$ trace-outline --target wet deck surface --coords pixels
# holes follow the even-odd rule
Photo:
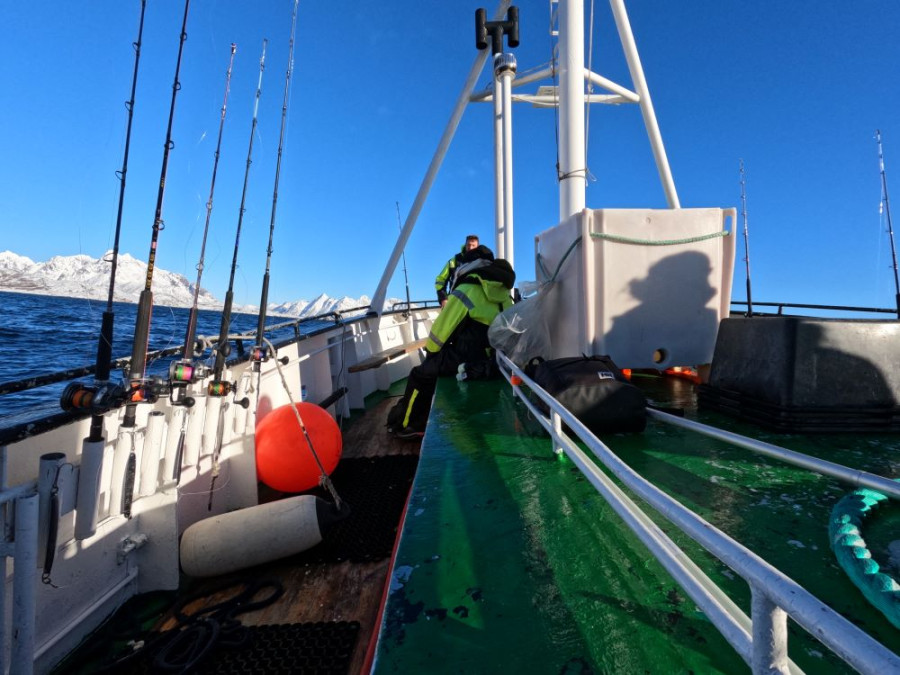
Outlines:
[[[506,381],[461,383],[446,378],[439,384],[399,545],[375,664],[377,673],[446,672],[649,673],[666,672],[749,672],[747,666],[567,459],[553,456],[548,437],[512,394]],[[864,601],[836,566],[826,538],[830,506],[850,488],[655,421],[641,434],[614,434],[603,440],[640,473],[776,565],[892,649],[900,651],[900,633]],[[741,433],[892,476],[897,474],[898,439],[849,436],[803,437],[769,434],[714,414],[711,420]],[[747,584],[660,518],[654,518],[746,612],[750,610]],[[850,672],[849,668],[792,623],[790,655],[806,672]],[[658,405],[686,407],[688,415],[695,416],[693,386],[688,382],[648,380],[640,383]]]

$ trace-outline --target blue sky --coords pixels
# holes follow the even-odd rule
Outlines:
[[[754,300],[892,307],[894,290],[888,239],[878,211],[880,188],[874,130],[882,129],[890,190],[900,199],[900,3],[890,0],[854,2],[634,1],[627,6],[683,207],[739,206],[739,159],[746,167]],[[352,3],[300,2],[293,81],[278,201],[269,300],[280,302],[329,295],[372,295],[398,232],[395,201],[405,218],[475,54],[473,16],[480,3],[358,0]],[[82,3],[8,3],[0,43],[4,160],[0,165],[0,248],[40,260],[79,253],[98,257],[112,245],[126,120],[140,1],[93,0]],[[265,262],[292,2],[288,0],[251,2],[193,0],[175,117],[157,265],[195,279],[230,45],[238,45],[218,173],[203,285],[221,299],[227,289],[262,39],[269,45],[235,290],[238,303],[258,303]],[[470,105],[406,250],[413,298],[431,298],[433,277],[470,230],[492,242],[493,197],[490,105]],[[147,260],[183,4],[178,0],[148,0],[120,250]],[[666,204],[636,106],[591,108],[588,207],[662,207]],[[533,279],[533,237],[556,222],[557,210],[554,113],[519,104],[514,112],[516,266],[520,279]],[[521,71],[549,61],[548,3],[520,2],[521,46],[515,50]],[[607,3],[596,2],[593,70],[631,86]],[[398,269],[388,295],[403,296],[403,271]],[[744,297],[744,270],[739,260],[734,297]]]

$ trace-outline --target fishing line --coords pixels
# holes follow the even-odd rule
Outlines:
[[[275,359],[275,364],[284,389],[289,400],[289,403],[315,462],[320,471],[320,483],[331,495],[335,505],[339,510],[341,509],[342,501],[321,462],[298,409],[291,392],[290,387],[284,374],[281,363],[279,359]],[[267,346],[274,353],[274,347],[267,339],[263,338]]]

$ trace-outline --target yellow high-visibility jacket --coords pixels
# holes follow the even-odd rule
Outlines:
[[[499,259],[456,280],[456,284],[449,296],[446,304],[433,324],[425,347],[428,352],[435,353],[439,351],[456,337],[468,318],[483,326],[484,339],[486,348],[486,329],[497,315],[512,304],[510,292],[515,280],[515,274],[507,261]]]
[[[465,245],[462,245],[460,253],[449,259],[435,279],[435,290],[439,301],[441,302],[447,298],[447,291],[452,288],[456,269],[460,266],[462,257],[465,252]]]

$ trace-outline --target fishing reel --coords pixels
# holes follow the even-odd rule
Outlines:
[[[170,363],[168,381],[170,385],[169,396],[171,403],[175,405],[182,405],[189,408],[195,404],[195,399],[187,394],[188,386],[203,378],[208,377],[209,369],[202,365],[195,365],[189,362],[182,361]]]
[[[207,394],[212,397],[224,397],[230,395],[236,396],[237,390],[236,383],[225,381],[214,381],[209,382],[207,386]],[[249,408],[250,400],[245,397],[239,400],[235,397],[234,402],[245,409]]]
[[[126,403],[155,403],[160,397],[168,393],[169,388],[165,382],[156,378],[148,378],[133,381],[127,385],[109,382],[104,382],[91,386],[75,382],[67,385],[60,398],[60,404],[63,410],[67,412],[79,411],[100,414]]]
[[[90,386],[77,382],[73,382],[66,386],[60,398],[60,406],[65,412],[86,411],[96,414],[105,412],[124,403],[128,395],[128,391],[123,385],[109,382],[99,383],[95,386]]]
[[[258,372],[260,368],[260,364],[269,360],[270,356],[268,347],[257,345],[251,349],[250,356],[250,360],[253,364],[254,371]],[[283,365],[287,365],[290,359],[286,356],[277,360]]]
[[[170,391],[169,384],[163,379],[155,377],[132,380],[126,394],[126,402],[135,404],[140,403],[156,403],[160,397],[168,395]]]
[[[250,360],[253,364],[254,370],[258,371],[261,363],[268,361],[269,357],[269,349],[265,346],[255,345],[250,352]]]

